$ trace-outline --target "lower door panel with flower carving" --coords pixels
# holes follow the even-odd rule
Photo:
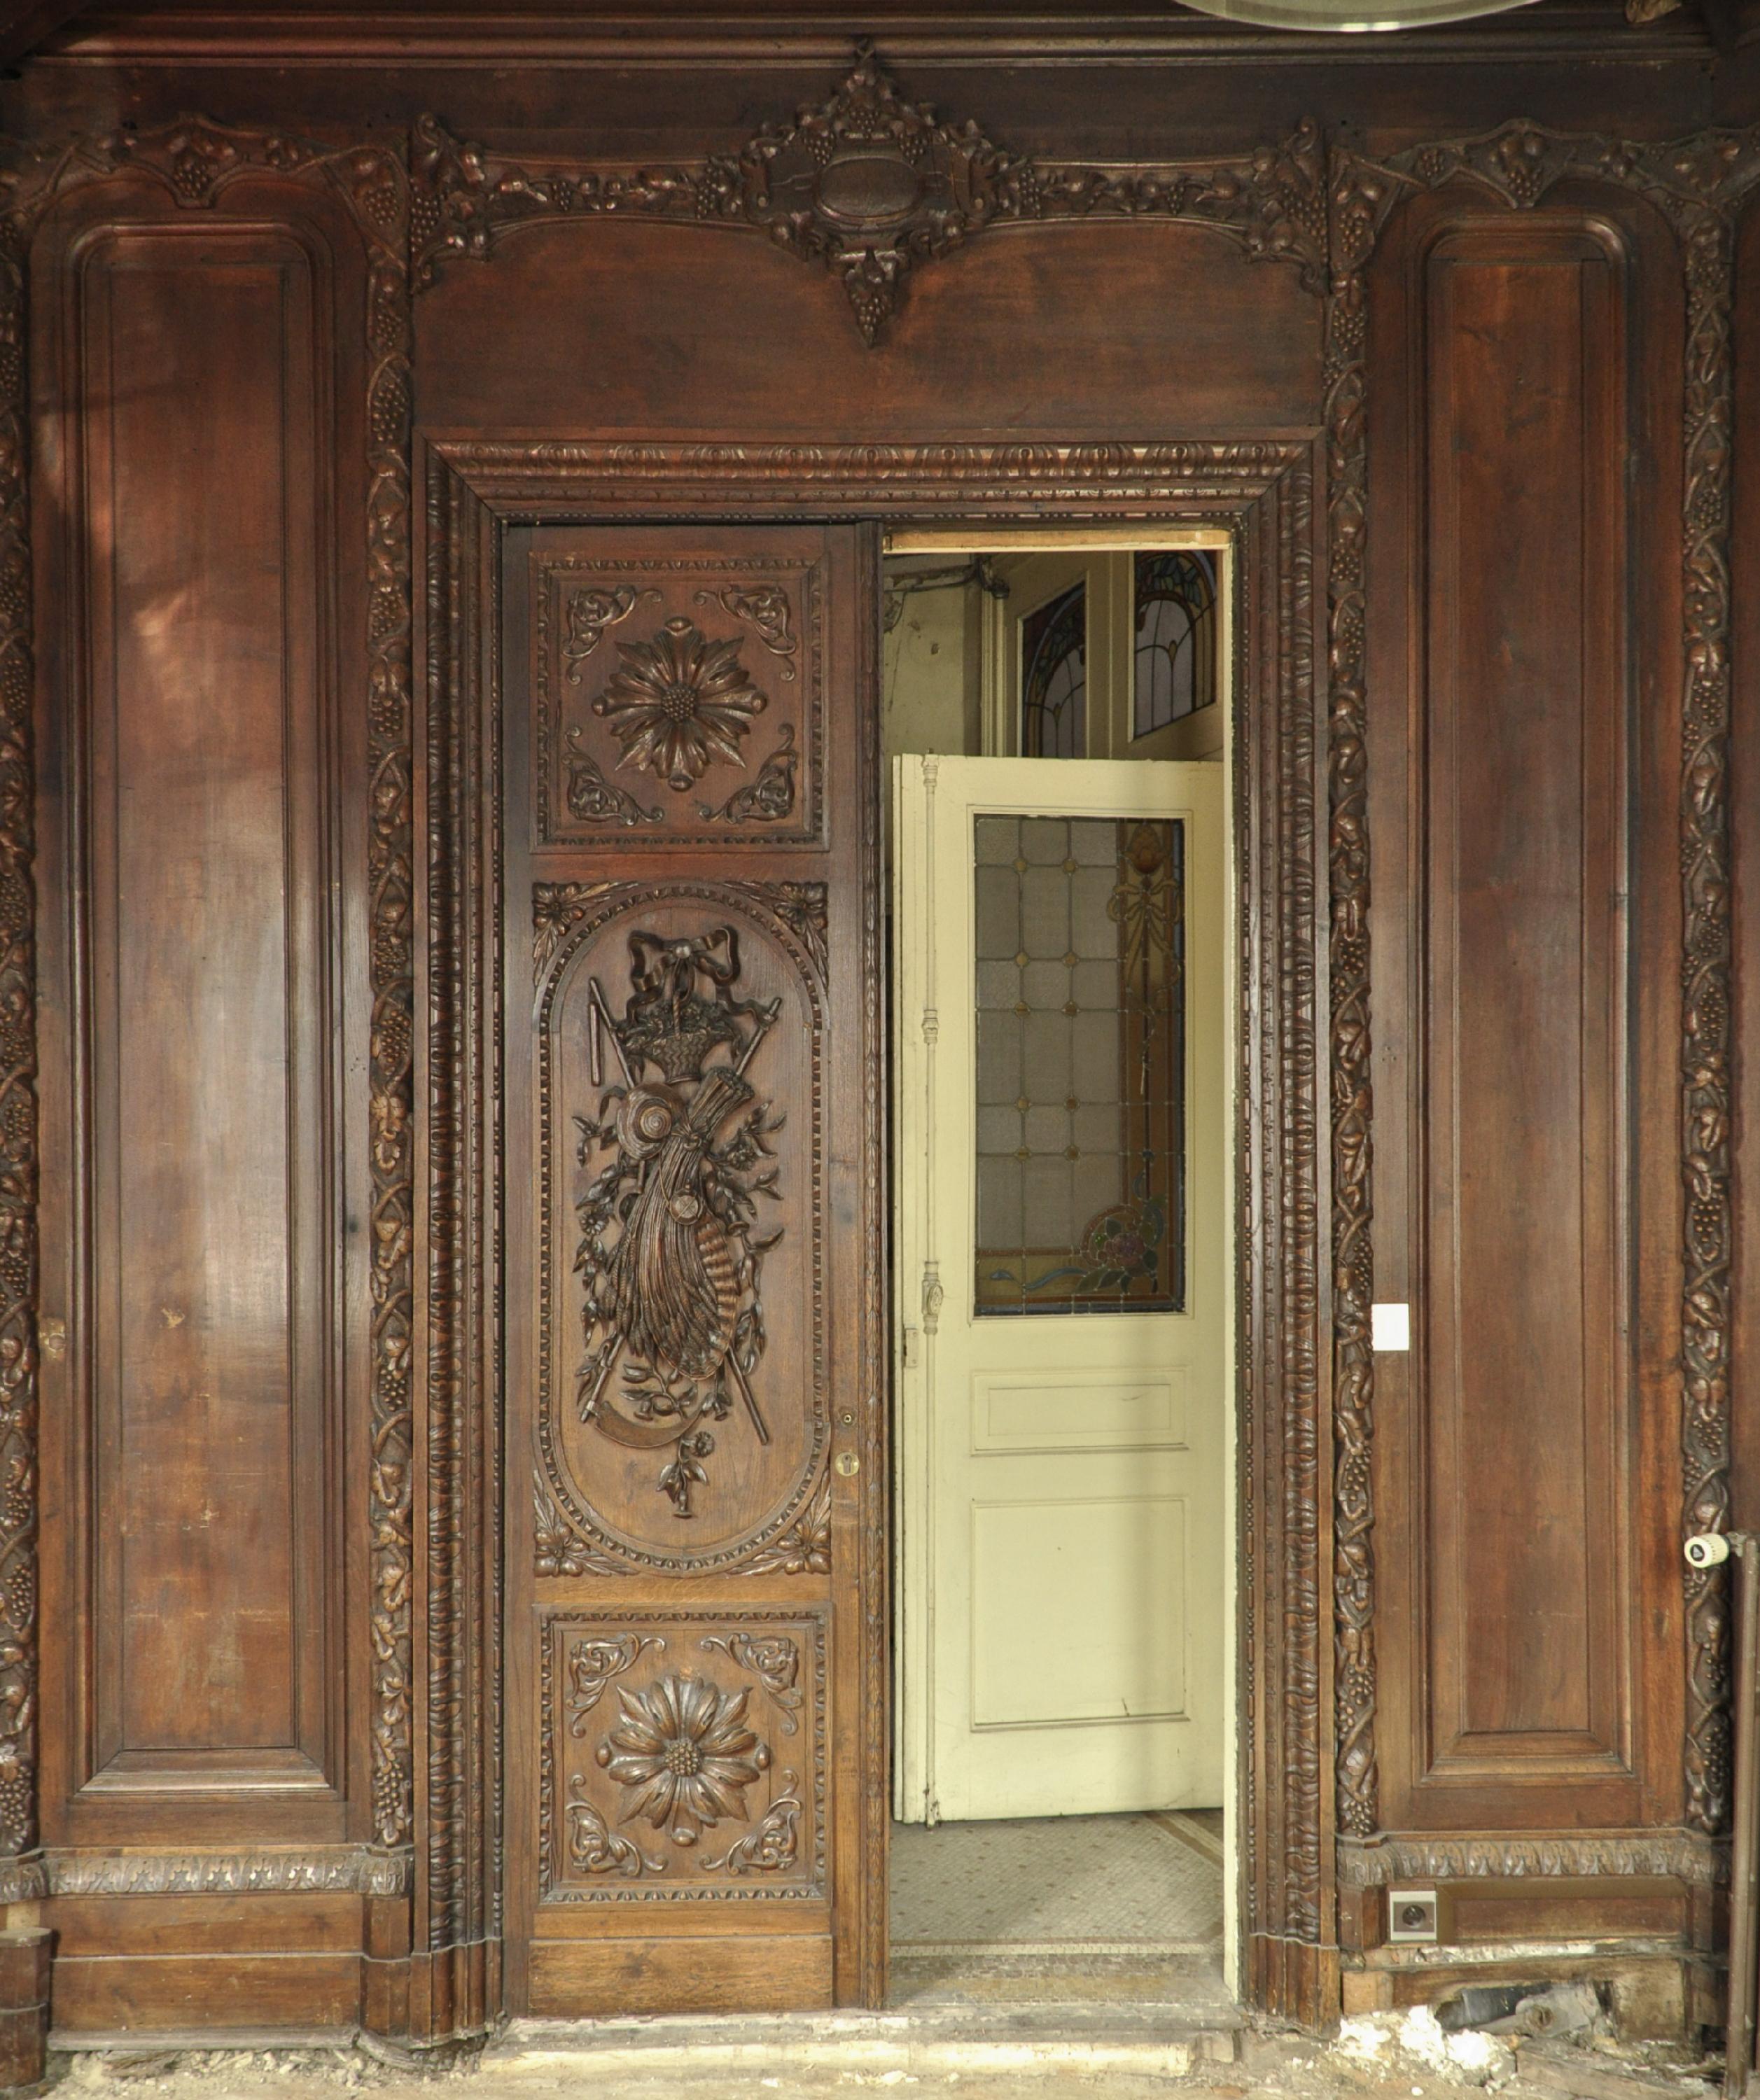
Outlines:
[[[807,2006],[873,1997],[883,1986],[884,1805],[879,1100],[872,547],[854,526],[522,527],[504,540],[503,959],[508,1455],[506,1803],[509,2004],[539,2014]]]

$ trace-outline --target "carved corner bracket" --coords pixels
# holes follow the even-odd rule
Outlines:
[[[1040,160],[997,146],[973,120],[951,123],[903,97],[869,45],[860,45],[853,70],[823,104],[802,106],[793,120],[765,126],[735,152],[672,167],[621,168],[579,164],[534,170],[452,136],[434,115],[417,120],[412,147],[415,196],[414,282],[426,286],[446,254],[487,258],[500,233],[518,225],[616,214],[652,217],[755,232],[801,260],[826,268],[842,282],[863,342],[872,347],[899,309],[906,277],[995,225],[1109,217],[1155,218],[1211,225],[1236,238],[1252,256],[1294,262],[1311,291],[1325,288],[1326,223],[1325,154],[1317,126],[1304,122],[1287,141],[1228,162],[1101,167]]]

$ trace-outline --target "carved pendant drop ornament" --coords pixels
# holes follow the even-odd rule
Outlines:
[[[781,1002],[735,998],[741,971],[739,933],[725,924],[704,935],[672,937],[639,929],[629,937],[629,990],[620,1017],[597,977],[588,983],[589,1064],[595,1088],[610,1078],[594,1118],[577,1117],[579,1162],[593,1174],[577,1207],[584,1356],[575,1389],[579,1419],[619,1445],[668,1454],[655,1480],[679,1520],[690,1520],[725,1424],[767,1445],[771,1434],[753,1381],[767,1344],[761,1290],[763,1257],[783,1238],[783,1225],[765,1226],[762,1210],[779,1199],[773,1140],[785,1122],[748,1076],[780,1012]]]

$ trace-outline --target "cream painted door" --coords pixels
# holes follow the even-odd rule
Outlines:
[[[1222,1802],[1229,1263],[1223,767],[1219,764],[903,757],[893,763],[900,1596],[897,1812],[906,1820],[955,1820],[1213,1805]]]

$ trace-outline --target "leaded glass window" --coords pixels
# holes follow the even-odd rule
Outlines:
[[[1085,585],[1079,583],[1026,615],[1021,623],[1021,753],[1026,757],[1054,758],[1086,757],[1087,598]]]
[[[1216,696],[1216,574],[1214,553],[1189,549],[1137,554],[1135,558],[1135,632],[1132,737],[1145,738],[1212,703]]]
[[[975,819],[977,1015],[976,1306],[979,1314],[1181,1311],[1185,1304],[1185,1064],[1184,827],[1180,822],[985,814]]]

